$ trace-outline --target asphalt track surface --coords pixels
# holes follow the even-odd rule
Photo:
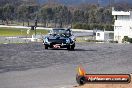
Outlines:
[[[78,43],[77,42],[75,51],[69,51],[65,49],[53,49],[45,50],[43,45],[41,44],[43,43],[31,43],[27,44],[0,44],[0,88],[71,88],[76,85],[77,85],[75,79],[76,74],[77,70],[77,66],[81,64],[87,72],[88,73],[112,73],[116,74],[123,73],[132,73],[132,45],[130,44],[119,44],[99,43],[101,44],[93,43]]]

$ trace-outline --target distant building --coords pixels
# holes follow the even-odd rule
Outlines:
[[[98,30],[96,33],[96,40],[106,42],[113,41],[114,39],[114,31],[104,31]]]
[[[123,38],[125,37],[123,36],[127,36],[131,38],[132,38],[132,11],[115,11],[113,8],[112,10],[112,15],[113,15],[115,20],[114,25],[114,41],[119,41],[117,42],[121,43]]]

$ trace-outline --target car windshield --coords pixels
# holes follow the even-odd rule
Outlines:
[[[68,30],[64,29],[53,29],[51,32],[51,34],[56,35],[67,36],[67,37],[71,36],[71,34],[70,30],[66,29]]]
[[[64,29],[53,29],[52,33],[55,34],[61,34],[66,33],[66,30]]]

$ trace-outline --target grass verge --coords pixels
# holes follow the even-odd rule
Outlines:
[[[34,34],[35,32],[34,30],[30,30],[30,33],[28,35],[27,32],[28,29],[18,28],[0,28],[0,36],[28,36],[26,35],[30,36]],[[46,30],[37,29],[36,32],[37,34],[43,34],[43,35],[48,33],[48,31]]]

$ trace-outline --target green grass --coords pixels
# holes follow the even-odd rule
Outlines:
[[[0,28],[0,36],[27,36],[27,32],[28,29],[14,28]],[[43,35],[48,33],[48,31],[39,29],[37,29],[36,32],[37,34],[43,34]],[[28,35],[29,36],[33,35],[35,32],[34,30],[30,30],[30,33]]]

